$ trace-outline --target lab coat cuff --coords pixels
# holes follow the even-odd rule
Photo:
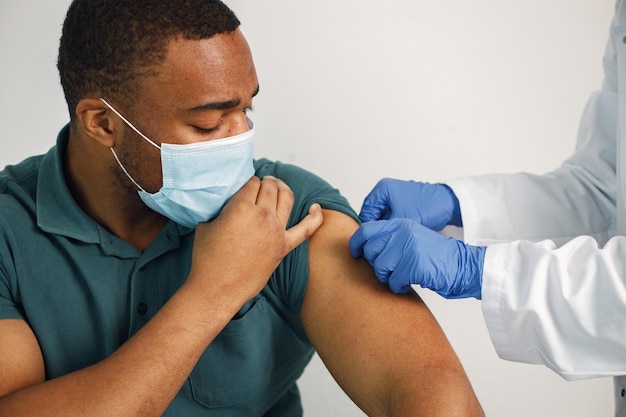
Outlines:
[[[463,235],[462,239],[467,243],[475,245],[480,244],[477,240],[477,226],[479,222],[479,211],[477,207],[474,203],[473,193],[471,185],[469,185],[469,178],[457,179],[444,182],[453,191],[459,202],[462,222]]]
[[[495,244],[487,247],[484,264],[482,280],[482,301],[481,305],[483,314],[492,343],[500,357],[506,356],[505,352],[511,352],[515,343],[515,336],[510,331],[510,327],[506,324],[504,311],[506,310],[507,300],[506,296],[508,292],[506,279],[507,275],[507,261],[509,250],[508,244]]]

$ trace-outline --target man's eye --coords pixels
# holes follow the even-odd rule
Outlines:
[[[193,126],[194,129],[198,132],[204,134],[208,134],[216,132],[218,129],[218,127],[210,128],[202,128],[197,126]]]

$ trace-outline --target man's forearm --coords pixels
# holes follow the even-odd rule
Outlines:
[[[64,376],[19,391],[0,399],[0,417],[39,416],[117,416],[161,416],[182,386],[204,350],[224,327],[239,308],[236,302],[228,302],[217,297],[213,300],[200,296],[193,289],[183,286],[144,327],[108,358],[97,364]]]
[[[426,385],[422,384],[413,388],[412,382],[416,382],[416,375],[407,374],[405,380],[399,382],[396,388],[391,390],[389,413],[384,415],[396,417],[413,417],[418,416],[441,417],[484,417],[485,414],[475,396],[473,389],[464,374],[451,369],[438,369],[434,367],[430,369],[424,369],[419,378],[430,382]]]

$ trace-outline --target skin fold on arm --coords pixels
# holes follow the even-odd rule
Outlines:
[[[358,226],[354,220],[339,212],[324,210],[324,224],[311,238],[309,247],[310,279],[301,314],[307,332],[322,359],[338,383],[360,408],[371,416],[484,416],[483,412],[460,362],[440,327],[426,306],[415,293],[402,296],[391,293],[387,286],[379,283],[366,261],[352,258],[349,253],[348,240]]]

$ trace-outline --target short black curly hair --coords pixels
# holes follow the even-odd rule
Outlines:
[[[239,28],[240,22],[233,12],[219,0],[74,0],[68,10],[63,26],[57,65],[71,120],[75,117],[74,112],[79,101],[90,95],[103,96],[121,103],[132,104],[140,76],[150,74],[154,67],[163,61],[168,41],[178,37],[186,39],[205,39],[221,33],[231,32]]]

